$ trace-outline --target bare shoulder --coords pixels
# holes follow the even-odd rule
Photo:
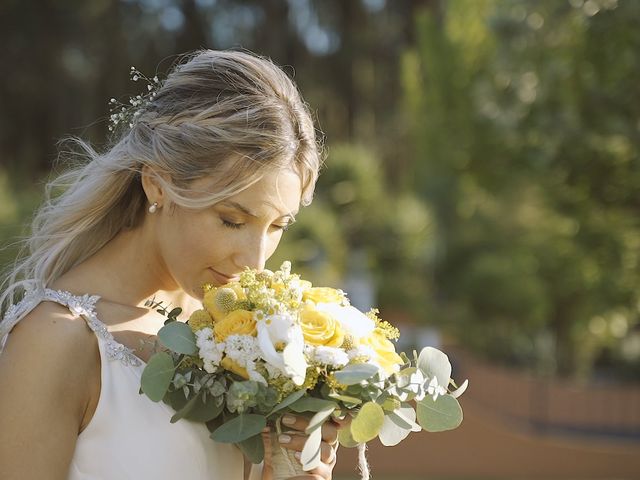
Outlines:
[[[95,363],[99,359],[97,342],[94,334],[88,327],[84,319],[71,314],[67,308],[52,302],[42,302],[13,328],[4,351],[0,357],[0,363],[5,359],[10,360],[14,367],[18,367],[22,364],[29,367],[37,366],[38,370],[63,367],[78,373]],[[44,366],[43,359],[48,360]],[[20,363],[14,365],[15,360]]]
[[[99,378],[100,362],[97,340],[82,318],[76,318],[65,307],[49,302],[43,302],[17,324],[11,332],[0,358],[0,412],[11,412],[11,415],[0,415],[0,462],[7,479],[54,478],[67,478],[68,470],[82,422]]]

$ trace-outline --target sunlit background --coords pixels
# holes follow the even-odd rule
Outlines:
[[[324,133],[327,158],[313,205],[302,211],[270,265],[275,268],[285,258],[317,284],[341,285],[359,307],[379,306],[383,317],[401,327],[400,349],[408,350],[430,344],[449,352],[457,380],[471,379],[469,391],[460,399],[466,416],[459,430],[441,434],[415,434],[397,447],[383,449],[373,441],[369,456],[375,478],[404,480],[423,478],[639,478],[640,469],[640,2],[635,0],[119,0],[4,0],[0,5],[0,247],[0,267],[12,262],[48,175],[65,167],[55,163],[58,139],[77,134],[100,148],[108,143],[108,100],[113,97],[125,102],[145,86],[129,81],[130,66],[161,78],[179,54],[199,48],[245,48],[272,58],[294,77]],[[356,478],[354,451],[341,449],[336,478]]]

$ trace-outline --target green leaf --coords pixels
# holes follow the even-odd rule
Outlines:
[[[353,439],[359,443],[365,443],[376,437],[382,427],[384,418],[384,413],[381,406],[374,402],[368,402],[363,405],[358,413],[351,423],[351,432]]]
[[[201,394],[197,394],[190,399],[178,410],[176,412],[170,419],[170,423],[174,423],[183,418],[195,407],[197,401],[201,401]],[[184,394],[183,397],[184,399]]]
[[[416,413],[412,407],[401,407],[393,412],[385,416],[382,428],[379,433],[379,438],[381,443],[386,446],[392,446],[399,443],[408,436],[411,431],[421,431],[420,426],[415,423]]]
[[[300,456],[300,461],[304,470],[307,471],[311,470],[319,466],[321,462],[321,446],[322,436],[321,429],[315,428],[310,434],[306,441]]]
[[[313,397],[303,397],[291,404],[291,410],[298,413],[309,412],[318,412],[326,408],[331,406],[335,408],[337,407],[337,403],[330,400]]]
[[[218,417],[223,410],[224,406],[224,402],[220,402],[220,405],[216,404],[216,398],[211,395],[208,395],[204,403],[201,398],[195,405],[185,416],[186,419],[197,422],[207,422]]]
[[[349,427],[345,427],[338,430],[338,440],[341,445],[347,448],[353,448],[357,446],[358,442],[354,440]]]
[[[365,363],[363,364],[352,364],[348,365],[343,369],[333,373],[335,380],[344,385],[352,385],[357,384],[374,376],[379,370],[377,366]]]
[[[421,350],[417,363],[418,368],[422,371],[424,375],[430,379],[436,376],[438,385],[448,388],[452,368],[447,355],[441,351],[432,347],[426,347]]]
[[[306,392],[306,390],[299,390],[294,392],[289,395],[273,408],[267,416],[270,416],[274,413],[290,405],[295,402],[303,396]]]
[[[152,356],[144,369],[141,378],[141,386],[142,390],[152,401],[157,402],[162,400],[169,387],[173,377],[175,369],[172,358],[167,352],[159,352]]]
[[[216,441],[226,443],[238,443],[260,433],[266,426],[266,417],[262,415],[252,414],[240,414],[231,420],[224,423],[211,434],[211,438]]]
[[[430,432],[438,432],[450,430],[457,428],[463,420],[463,413],[459,403],[455,398],[449,395],[438,396],[435,402],[432,397],[427,396],[417,404],[417,413],[418,423],[426,430]]]
[[[264,457],[264,444],[262,438],[263,437],[259,434],[250,437],[238,443],[239,447],[248,459],[254,464],[258,464],[263,461]]]
[[[178,411],[172,417],[170,421],[172,423],[176,423],[180,418],[185,418],[192,421],[205,423],[217,417],[222,412],[224,405],[223,401],[217,406],[216,398],[211,395],[207,396],[207,400],[203,402],[201,394],[198,394],[193,397]],[[204,393],[204,390],[199,391]]]
[[[389,419],[399,427],[403,429],[408,429],[417,432],[421,431],[422,429],[419,425],[415,423],[416,417],[416,413],[412,406],[407,407],[402,407],[388,414]]]
[[[346,395],[336,394],[338,393],[333,393],[329,395],[332,398],[343,402],[344,403],[352,404],[353,405],[357,405],[362,403],[362,400],[358,398]]]
[[[183,408],[189,400],[184,394],[183,389],[171,391],[166,393],[163,400],[177,412]]]
[[[382,426],[378,435],[381,443],[385,446],[392,446],[396,445],[406,438],[412,430],[400,427],[396,424],[386,415],[383,420]]]
[[[308,425],[305,430],[305,434],[309,434],[319,428],[333,412],[338,405],[334,404],[327,406],[315,414],[310,420]]]
[[[196,353],[197,349],[195,336],[188,324],[182,322],[176,321],[163,326],[158,333],[158,337],[162,344],[171,350],[177,353],[191,355]]]

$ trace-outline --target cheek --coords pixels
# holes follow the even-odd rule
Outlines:
[[[204,219],[191,218],[191,216],[186,216],[169,222],[159,233],[163,257],[169,271],[180,285],[193,281],[192,277],[205,268],[210,260],[211,252],[217,242],[211,228]]]

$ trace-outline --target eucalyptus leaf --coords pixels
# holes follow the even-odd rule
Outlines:
[[[333,373],[335,380],[344,385],[352,385],[357,384],[364,380],[367,380],[374,376],[379,370],[378,366],[366,363],[361,364],[352,364],[348,365],[341,370]]]
[[[406,438],[412,430],[410,428],[406,429],[399,426],[391,420],[389,416],[385,416],[383,420],[382,426],[378,435],[381,443],[385,446],[392,446],[396,445]]]
[[[412,431],[418,432],[423,429],[416,423],[416,413],[412,406],[406,407],[401,407],[388,415],[389,419],[399,427],[404,429],[408,429]]]
[[[195,395],[184,404],[170,419],[170,423],[174,423],[183,418],[194,408],[197,402],[201,401],[201,395]]]
[[[266,417],[262,415],[252,414],[241,414],[224,423],[211,434],[211,438],[216,441],[226,443],[238,443],[260,433],[266,426]]]
[[[417,366],[427,378],[432,379],[435,375],[438,385],[442,386],[446,388],[449,384],[452,368],[448,356],[441,351],[432,347],[425,347],[421,351],[417,361]]]
[[[175,369],[172,358],[167,352],[159,352],[152,356],[142,372],[141,381],[141,389],[152,401],[157,402],[162,400],[169,387],[173,377]]]
[[[456,398],[460,397],[466,390],[469,383],[467,378],[462,384],[462,385],[452,392],[451,393],[451,397],[452,395],[455,399]]]
[[[183,389],[171,391],[166,393],[163,400],[177,412],[185,406],[189,399],[184,395]],[[188,391],[188,387],[186,387]]]
[[[441,395],[434,401],[432,397],[427,396],[417,404],[417,412],[418,423],[426,430],[430,432],[437,432],[451,430],[457,428],[463,420],[463,412],[456,398],[449,395]]]
[[[263,461],[264,457],[264,444],[262,438],[263,437],[259,434],[248,438],[238,443],[239,447],[248,459],[254,464],[258,464]]]
[[[358,398],[346,395],[336,394],[338,393],[333,393],[329,395],[332,398],[343,402],[344,403],[352,404],[353,405],[357,405],[362,403],[362,400]]]
[[[200,397],[193,407],[184,416],[186,419],[197,422],[207,422],[219,416],[224,407],[224,402],[218,402],[216,397],[210,395],[206,397],[206,401],[203,401]]]
[[[305,430],[305,434],[309,434],[319,428],[333,412],[336,408],[337,404],[333,404],[326,407],[315,414],[310,420]]]
[[[267,416],[271,416],[274,413],[290,405],[300,399],[306,392],[306,390],[299,390],[294,392],[289,395],[273,408]]]
[[[341,445],[347,448],[353,448],[357,446],[358,442],[354,440],[349,427],[345,427],[338,430],[338,440]]]
[[[321,429],[315,428],[309,435],[302,450],[300,458],[303,468],[303,470],[308,471],[313,469],[319,466],[321,462],[321,446],[322,436]]]
[[[160,341],[164,346],[177,353],[191,355],[197,353],[197,348],[195,336],[189,325],[178,321],[171,322],[161,328],[158,333],[158,337]]]
[[[331,406],[335,408],[337,407],[337,403],[330,400],[307,396],[299,399],[290,405],[290,409],[295,412],[299,413],[308,412],[318,412],[326,408]]]
[[[363,405],[358,413],[351,423],[351,432],[353,439],[359,443],[365,443],[376,437],[382,427],[384,417],[384,413],[381,406],[374,402],[368,402]]]

